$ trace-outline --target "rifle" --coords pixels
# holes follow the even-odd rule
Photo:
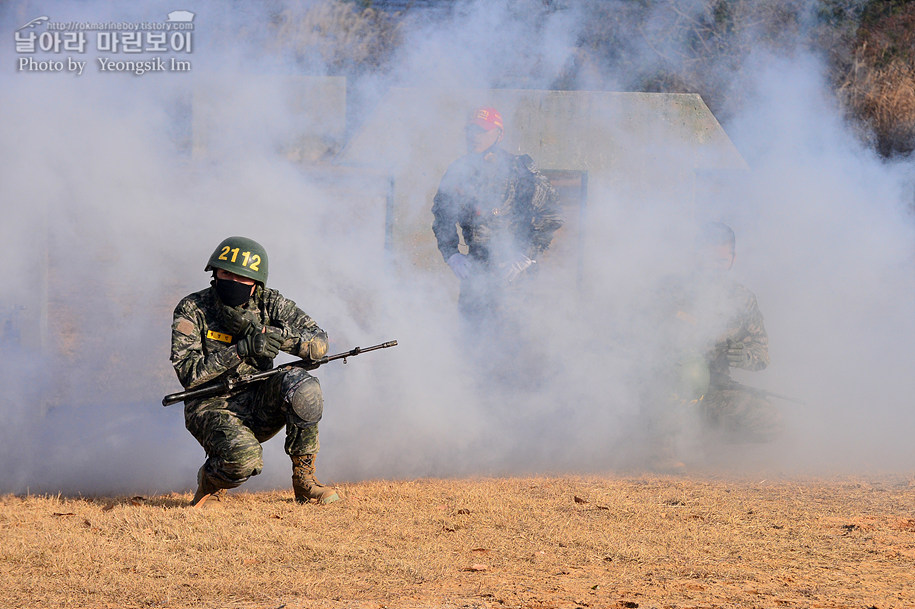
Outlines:
[[[226,394],[239,387],[263,381],[274,375],[292,368],[302,368],[306,370],[312,370],[332,361],[342,359],[346,362],[347,357],[359,355],[361,353],[397,346],[398,342],[394,340],[364,348],[355,347],[349,351],[323,357],[317,360],[302,359],[291,362],[266,371],[236,376],[231,376],[225,380],[209,384],[198,388],[167,395],[162,399],[162,405],[166,406],[190,399],[203,398]]]
[[[781,394],[745,385],[732,379],[728,379],[726,383],[720,385],[721,388],[743,391],[759,397],[768,398],[774,398],[799,404],[806,405],[804,401]]]

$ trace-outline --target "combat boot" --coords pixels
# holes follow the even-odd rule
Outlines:
[[[654,454],[650,455],[648,461],[648,469],[654,473],[665,475],[682,475],[687,472],[687,468],[686,464],[677,458],[674,448],[672,440],[668,438],[663,438],[658,440],[656,445]]]
[[[201,466],[197,474],[198,487],[194,496],[190,503],[191,507],[200,508],[211,496],[220,501],[226,490],[219,487],[214,484],[209,477],[205,474],[203,465]]]
[[[322,504],[327,504],[340,500],[339,496],[333,488],[322,485],[315,477],[315,454],[291,456],[293,467],[292,480],[295,500],[300,503],[307,503],[313,499]]]

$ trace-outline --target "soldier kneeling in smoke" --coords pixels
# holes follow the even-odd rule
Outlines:
[[[765,369],[769,363],[768,338],[762,315],[753,292],[728,276],[736,257],[734,230],[724,224],[712,221],[702,227],[696,240],[694,266],[691,272],[669,283],[662,298],[665,308],[661,325],[664,347],[672,366],[666,371],[673,402],[696,407],[705,434],[726,442],[764,442],[774,439],[781,429],[781,419],[776,409],[765,397],[734,382],[729,374],[732,367],[755,371]],[[685,466],[674,457],[671,422],[660,422],[664,415],[656,411],[654,417],[656,448],[656,470],[680,470]]]
[[[265,285],[268,274],[267,252],[258,243],[243,237],[229,237],[217,246],[204,270],[214,272],[211,287],[183,298],[175,309],[172,327],[171,361],[181,384],[188,389],[236,374],[248,374],[271,369],[280,350],[302,358],[319,359],[327,353],[327,334],[292,301]],[[319,448],[317,425],[323,413],[323,396],[318,380],[301,368],[292,368],[263,382],[241,388],[228,395],[185,401],[185,424],[207,453],[207,460],[198,472],[198,487],[191,504],[199,507],[211,496],[240,485],[251,476],[261,473],[263,465],[261,444],[286,427],[285,451],[292,458],[294,495],[297,502],[317,501],[326,504],[340,499],[334,489],[321,485],[315,477],[315,458]]]

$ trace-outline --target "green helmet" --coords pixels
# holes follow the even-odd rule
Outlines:
[[[267,253],[261,245],[247,237],[234,236],[225,239],[219,244],[210,257],[205,272],[214,269],[221,269],[259,282],[262,286],[266,284],[268,273],[268,260]]]
[[[678,361],[675,367],[675,373],[673,392],[675,399],[684,402],[694,402],[700,400],[708,390],[710,381],[710,373],[708,363],[703,356],[692,354],[687,354]]]

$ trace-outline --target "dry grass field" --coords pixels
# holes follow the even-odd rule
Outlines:
[[[868,608],[915,607],[915,481],[910,477],[840,478],[825,480],[642,476],[624,477],[511,478],[460,480],[370,481],[338,486],[346,500],[327,506],[294,504],[290,492],[250,493],[239,490],[198,510],[185,507],[190,494],[130,498],[19,496],[0,496],[0,607],[65,607],[410,608],[417,607],[558,609],[587,608],[670,608],[753,607]]]

